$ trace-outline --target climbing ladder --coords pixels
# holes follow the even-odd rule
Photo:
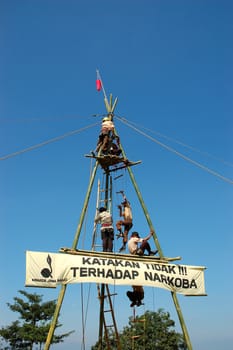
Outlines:
[[[140,349],[145,350],[146,348],[145,335],[145,331],[146,319],[144,318],[136,318],[135,310],[135,306],[133,309],[133,322],[135,325],[135,327],[132,327],[133,333],[131,336],[131,350],[135,350],[135,345],[137,340],[143,337],[144,337],[143,342],[143,348]],[[144,330],[142,334],[135,334],[137,333],[137,329],[136,324],[138,323],[143,323],[144,327],[143,328]]]
[[[102,349],[102,332],[104,328],[104,336],[107,350],[112,350],[113,342],[117,350],[122,350],[121,346],[115,317],[114,312],[112,297],[116,296],[116,293],[111,293],[108,284],[97,284],[98,297],[100,302],[100,310],[99,333],[99,349]],[[102,206],[108,208],[108,210],[111,210],[112,202],[112,181],[110,176],[110,186],[106,185],[105,189],[101,189],[100,180],[98,180],[97,192],[96,209],[96,216],[97,214],[97,208]],[[93,236],[92,241],[92,250],[95,251],[102,245],[97,243],[100,241],[100,232],[98,232],[98,224],[94,224]]]
[[[104,335],[107,348],[107,350],[112,350],[112,346],[115,345],[117,348],[117,350],[122,350],[121,346],[115,317],[114,312],[112,297],[117,295],[117,293],[110,293],[109,287],[106,283],[101,285],[97,285],[98,295],[100,301],[100,305],[102,310],[102,315],[104,331]],[[101,346],[99,343],[99,348],[101,348]],[[112,331],[110,334],[110,330]],[[105,307],[108,306],[107,308]]]
[[[106,207],[110,211],[111,211],[112,203],[112,193],[111,195],[112,189],[112,185],[110,185],[110,188],[107,188],[101,189],[100,180],[98,180],[97,191],[96,209],[95,216],[96,217],[98,213],[98,208],[102,207]],[[100,233],[98,229],[99,225],[94,222],[94,225],[92,237],[92,249],[93,251],[97,251],[101,248],[102,248]]]

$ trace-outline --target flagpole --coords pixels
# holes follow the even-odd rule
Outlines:
[[[101,87],[103,91],[105,104],[108,112],[110,112],[111,109],[109,104],[108,101],[106,93],[104,87],[103,82],[100,75],[99,70],[96,70],[97,76],[97,81],[98,79],[101,83]]]

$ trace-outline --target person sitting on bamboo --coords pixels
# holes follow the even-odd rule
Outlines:
[[[155,255],[158,251],[152,251],[151,248],[150,243],[149,245],[148,240],[153,236],[154,232],[152,230],[149,234],[149,235],[143,238],[140,237],[139,233],[135,231],[136,232],[132,232],[131,236],[128,242],[128,248],[130,253],[134,255],[144,255],[145,251],[147,251],[149,256],[151,256]]]
[[[119,138],[115,133],[115,129],[113,121],[108,117],[104,117],[102,121],[101,130],[101,132],[99,136],[97,146],[95,151],[98,153],[100,149],[105,154],[110,153],[118,155],[122,152],[121,151],[119,147]],[[117,142],[117,145],[110,141],[110,138],[112,142],[115,138]]]

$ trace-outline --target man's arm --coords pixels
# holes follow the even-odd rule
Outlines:
[[[95,218],[94,222],[97,223],[100,221],[99,213]]]
[[[154,232],[155,231],[150,231],[149,235],[142,239],[145,241],[147,241],[153,236]]]
[[[119,216],[122,216],[122,206],[120,205],[118,205],[119,212]]]

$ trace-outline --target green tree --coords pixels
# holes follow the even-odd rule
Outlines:
[[[11,350],[19,349],[32,350],[34,344],[38,344],[40,349],[41,349],[46,340],[50,325],[51,320],[53,316],[56,305],[56,300],[42,302],[42,296],[35,293],[33,294],[28,293],[20,289],[19,293],[24,296],[27,300],[17,297],[14,298],[14,304],[7,303],[8,307],[14,312],[20,313],[19,320],[12,322],[12,324],[6,327],[2,327],[0,330],[0,337],[10,346],[5,346],[5,349],[13,349]],[[59,343],[64,341],[64,338],[69,336],[73,331],[59,335],[54,335],[51,343]],[[57,323],[56,328],[61,326],[61,324]]]
[[[175,322],[170,318],[170,314],[162,309],[160,309],[156,312],[146,311],[144,315],[135,318],[131,317],[129,319],[129,324],[123,328],[123,331],[119,334],[120,338],[121,344],[122,349],[127,350],[186,350],[187,348],[183,339],[183,335],[175,331]],[[110,333],[109,336],[111,346],[111,350],[116,350],[117,347],[113,340],[115,339],[114,333]],[[98,350],[98,342],[92,348],[92,350]],[[103,350],[105,350],[108,348],[103,340]]]

